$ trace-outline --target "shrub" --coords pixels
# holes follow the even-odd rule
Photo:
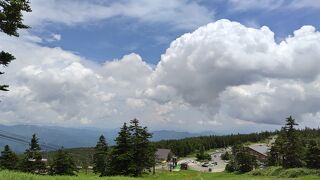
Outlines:
[[[230,160],[231,156],[228,152],[227,150],[225,153],[221,154],[221,159],[224,160]]]
[[[230,172],[234,172],[238,169],[237,168],[236,164],[234,160],[232,160],[226,165],[225,170],[225,171]]]
[[[273,166],[263,169],[258,169],[253,171],[249,173],[248,174],[256,176],[273,176],[285,178],[294,178],[302,176],[313,175],[320,175],[320,170],[316,170],[304,168],[296,168],[286,169],[279,166]]]

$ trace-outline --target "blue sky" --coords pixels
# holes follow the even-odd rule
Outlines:
[[[60,41],[50,42],[44,42],[43,44],[51,47],[58,46],[64,49],[76,52],[85,57],[98,62],[103,62],[107,60],[117,59],[128,53],[134,52],[140,54],[146,62],[153,64],[157,64],[160,59],[160,55],[163,54],[173,40],[187,32],[191,32],[197,28],[197,26],[185,28],[177,28],[175,25],[168,22],[157,23],[153,22],[142,22],[136,18],[121,16],[116,16],[108,19],[100,20],[96,22],[90,22],[75,26],[70,26],[59,23],[50,23],[40,30],[36,28],[31,30],[34,34],[42,36],[47,36],[53,33],[60,34],[62,38]],[[292,1],[285,1],[275,7],[270,7],[280,1],[269,1],[260,7],[261,2],[257,1],[247,1],[253,4],[241,6],[241,2],[232,4],[232,1],[221,1],[223,0],[207,1],[192,1],[212,12],[209,17],[214,21],[220,19],[227,19],[239,22],[250,27],[258,28],[262,26],[268,26],[275,34],[277,40],[281,40],[289,35],[292,35],[293,31],[298,29],[304,25],[312,25],[319,28],[319,20],[320,14],[319,9],[310,7],[290,8]],[[204,21],[203,24],[196,25],[204,25],[209,22]],[[107,4],[112,1],[106,1],[106,6]],[[314,0],[313,3],[320,3]]]
[[[11,52],[16,58],[5,71],[0,81],[10,85],[10,92],[1,93],[0,114],[0,124],[31,124],[82,127],[117,128],[130,119],[137,118],[152,130],[167,129],[186,131],[248,132],[279,128],[283,123],[285,118],[291,115],[299,122],[301,127],[307,126],[320,127],[320,52],[320,0],[312,0],[176,0],[31,0],[32,13],[24,14],[24,22],[33,28],[20,31],[20,38],[6,36],[1,32],[0,49]]]

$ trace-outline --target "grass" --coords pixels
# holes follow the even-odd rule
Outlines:
[[[9,180],[136,180],[140,179],[163,180],[209,180],[213,179],[224,180],[272,180],[276,179],[283,180],[320,180],[319,176],[306,176],[295,178],[284,178],[272,176],[256,176],[249,174],[244,174],[240,175],[229,173],[222,172],[220,173],[208,173],[193,171],[168,172],[159,172],[154,175],[146,175],[142,178],[122,177],[118,176],[114,177],[105,177],[101,178],[91,173],[88,174],[80,173],[79,176],[72,177],[68,176],[42,176],[23,173],[17,172],[4,171],[0,171],[0,179]]]
[[[259,176],[273,176],[280,177],[295,178],[297,177],[311,175],[318,176],[318,179],[320,179],[320,170],[316,170],[304,168],[297,168],[285,169],[281,167],[277,166],[273,166],[275,167],[268,167],[264,169],[261,169],[253,171],[247,174]]]

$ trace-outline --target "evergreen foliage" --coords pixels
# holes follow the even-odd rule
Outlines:
[[[52,164],[50,170],[50,174],[53,175],[72,175],[70,176],[76,175],[75,173],[77,172],[77,168],[75,163],[71,156],[65,151],[62,148],[58,150],[55,156]]]
[[[17,169],[18,162],[18,158],[16,154],[10,149],[9,145],[5,145],[4,148],[4,149],[1,153],[0,161],[0,165],[1,169],[4,169],[13,170]]]
[[[105,138],[102,134],[99,138],[99,140],[96,145],[94,149],[95,152],[93,156],[93,165],[94,163],[93,169],[94,173],[100,173],[100,176],[104,176],[107,175],[106,170],[107,164],[108,146]]]
[[[41,148],[38,142],[39,141],[35,134],[33,134],[32,137],[31,142],[29,145],[29,149],[26,150],[24,154],[25,155],[21,163],[20,168],[21,170],[25,172],[36,173],[42,173],[46,171],[46,169],[45,162],[42,161]]]
[[[304,164],[303,160],[304,154],[304,147],[301,140],[298,131],[294,127],[298,125],[292,117],[291,116],[286,119],[286,123],[279,134],[269,153],[268,161],[268,165],[280,165],[284,167],[285,168],[293,168],[302,167]]]
[[[110,163],[108,164],[107,173],[113,175],[118,175],[141,176],[144,170],[150,170],[154,166],[155,160],[155,150],[149,140],[151,136],[146,127],[139,126],[139,122],[136,118],[130,121],[130,125],[129,128],[125,122],[116,139],[116,144],[113,149],[110,155]]]
[[[118,134],[118,136],[115,140],[116,144],[113,148],[110,154],[110,162],[108,162],[107,171],[108,175],[123,175],[127,176],[131,174],[131,169],[129,169],[130,166],[132,162],[131,142],[130,135],[131,137],[128,127],[126,123],[124,123]]]
[[[291,168],[302,167],[303,165],[303,160],[302,162],[303,156],[303,150],[302,148],[303,146],[297,133],[295,128],[293,127],[298,125],[292,117],[291,116],[286,119],[286,124],[283,128],[283,133],[279,135],[284,135],[283,140],[284,138],[282,151],[283,153],[283,160],[282,164],[284,168]]]
[[[250,171],[254,169],[257,165],[257,162],[255,156],[251,155],[244,146],[240,145],[234,145],[232,148],[232,154],[230,162],[228,163],[225,169],[226,171],[231,172],[237,171],[241,173],[245,173]]]
[[[236,162],[238,167],[238,171],[242,173],[248,172],[254,169],[257,165],[256,159],[255,156],[254,156],[250,154],[244,149],[238,152],[235,157],[235,162]]]
[[[268,151],[267,165],[270,166],[278,166],[282,165],[282,161],[283,147],[283,138],[280,136],[278,136],[275,141],[272,145],[269,152]]]
[[[31,12],[31,9],[29,5],[29,1],[27,0],[0,0],[0,31],[5,33],[11,36],[19,36],[18,32],[16,30],[21,29],[30,28],[24,24],[23,25],[22,13],[23,11],[27,12]],[[0,53],[0,65],[4,66],[8,66],[8,65],[11,61],[15,59],[14,56],[9,53],[2,51]],[[0,91],[8,91],[8,85],[1,85],[0,83]],[[5,73],[4,72],[0,72],[0,75]]]
[[[198,161],[209,160],[210,161],[211,160],[211,156],[207,153],[205,153],[204,148],[205,147],[201,147],[199,151],[200,152],[196,154],[196,157]]]
[[[229,152],[227,150],[225,153],[221,154],[221,159],[224,160],[230,160],[231,158],[231,156]]]
[[[132,157],[133,163],[132,163],[130,168],[132,168],[133,172],[133,176],[141,176],[144,169],[149,169],[149,171],[152,166],[153,168],[153,163],[155,158],[154,153],[155,155],[155,151],[151,144],[149,140],[152,136],[150,133],[148,133],[147,127],[143,127],[139,125],[139,121],[136,119],[134,119],[130,121],[130,123],[129,130],[131,134],[132,150]]]
[[[208,150],[218,148],[224,148],[229,146],[233,146],[235,144],[241,143],[252,142],[252,143],[261,141],[266,139],[270,137],[271,136],[277,134],[274,132],[261,132],[261,133],[239,134],[235,134],[219,136],[214,135],[208,136],[193,137],[177,140],[164,140],[156,142],[153,143],[156,148],[160,148],[171,149],[171,150],[176,156],[180,157],[184,157],[192,153],[194,153],[202,147],[205,149],[203,150]]]
[[[315,140],[311,140],[309,144],[307,149],[306,158],[306,166],[309,168],[316,169],[320,169],[320,147]]]

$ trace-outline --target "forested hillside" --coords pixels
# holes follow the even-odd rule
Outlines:
[[[179,140],[164,140],[157,142],[154,143],[155,147],[158,148],[166,148],[171,149],[174,153],[176,155],[180,157],[183,157],[198,150],[203,147],[206,151],[207,150],[215,148],[221,148],[231,146],[235,144],[243,143],[248,142],[257,142],[265,140],[271,136],[276,134],[276,132],[267,132],[266,130],[266,132],[246,134],[235,134],[219,136],[204,136],[188,138],[183,139]]]

